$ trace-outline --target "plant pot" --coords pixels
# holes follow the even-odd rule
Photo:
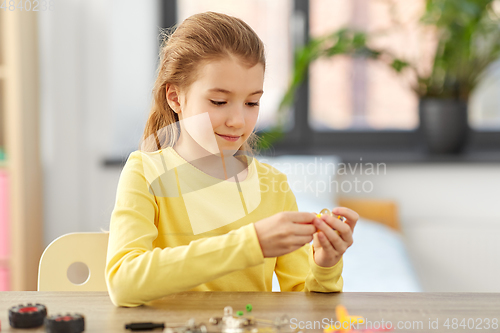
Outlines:
[[[456,154],[462,152],[468,138],[469,130],[467,112],[467,102],[454,99],[423,98],[419,100],[420,131],[429,153],[436,154]]]

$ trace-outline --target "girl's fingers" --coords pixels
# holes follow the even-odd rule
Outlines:
[[[322,232],[318,232],[318,237],[320,241],[322,248],[325,252],[325,255],[329,258],[337,257],[342,256],[343,252],[337,250],[331,243],[328,239]]]
[[[354,230],[354,228],[359,218],[359,214],[352,210],[348,208],[344,207],[334,207],[336,208],[332,209],[332,214],[336,215],[340,215],[346,217],[346,222],[351,228],[351,230]]]
[[[295,237],[294,241],[294,245],[302,246],[306,244],[307,243],[311,242],[313,240],[313,236],[312,238],[310,234],[310,236],[301,236]]]
[[[312,222],[315,217],[315,215],[309,212],[308,212],[287,211],[282,213],[284,217],[287,221],[290,221],[296,223],[312,223]]]
[[[313,238],[313,245],[314,249],[317,249],[321,247],[318,237],[318,233],[314,233]]]
[[[317,233],[319,241],[324,251],[325,251],[328,253],[332,252],[331,253],[335,252],[335,248],[334,248],[329,240],[325,234],[321,231]]]
[[[302,236],[305,235],[311,235],[316,232],[316,227],[312,224],[308,224],[294,223],[292,226],[292,228],[294,235]]]
[[[319,221],[321,222],[317,225],[317,228],[321,230],[328,239],[329,241],[338,252],[343,253],[344,253],[347,248],[348,247],[346,242],[339,236],[340,235],[327,224],[322,220]]]
[[[322,218],[325,223],[334,229],[338,231],[340,236],[349,246],[353,243],[352,232],[351,228],[348,224],[343,222],[337,218],[327,215],[323,215]]]

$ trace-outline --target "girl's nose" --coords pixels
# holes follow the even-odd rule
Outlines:
[[[244,127],[245,123],[244,112],[243,107],[236,107],[232,109],[231,109],[229,113],[228,117],[226,121],[226,125],[229,127],[233,127],[240,128]]]

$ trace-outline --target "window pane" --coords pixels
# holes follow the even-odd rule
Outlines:
[[[309,123],[312,128],[319,131],[340,130],[412,130],[418,126],[418,97],[411,88],[413,78],[410,71],[406,71],[404,75],[398,74],[385,64],[378,61],[342,56],[336,56],[332,58],[316,60],[310,67],[310,104]],[[377,33],[378,37],[369,39],[371,48],[390,50],[395,56],[422,64],[428,63],[432,48],[432,44],[427,35],[423,33],[418,21],[425,7],[425,0],[402,1],[380,0],[310,0],[310,34],[314,37],[322,36],[347,26],[372,33]]]
[[[257,129],[259,130],[275,124],[275,118],[278,105],[286,90],[289,78],[292,58],[290,31],[290,18],[293,6],[292,0],[237,0],[183,0],[178,2],[178,14],[179,22],[196,13],[208,11],[220,12],[240,18],[250,25],[264,42],[266,50],[266,71],[264,85],[264,93],[261,99],[259,119],[257,123]]]

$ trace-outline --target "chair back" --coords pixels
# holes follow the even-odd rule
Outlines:
[[[63,235],[51,242],[44,251],[40,259],[38,275],[38,291],[107,291],[107,286],[105,280],[105,268],[109,233],[95,232],[83,232],[81,233],[72,233]]]

